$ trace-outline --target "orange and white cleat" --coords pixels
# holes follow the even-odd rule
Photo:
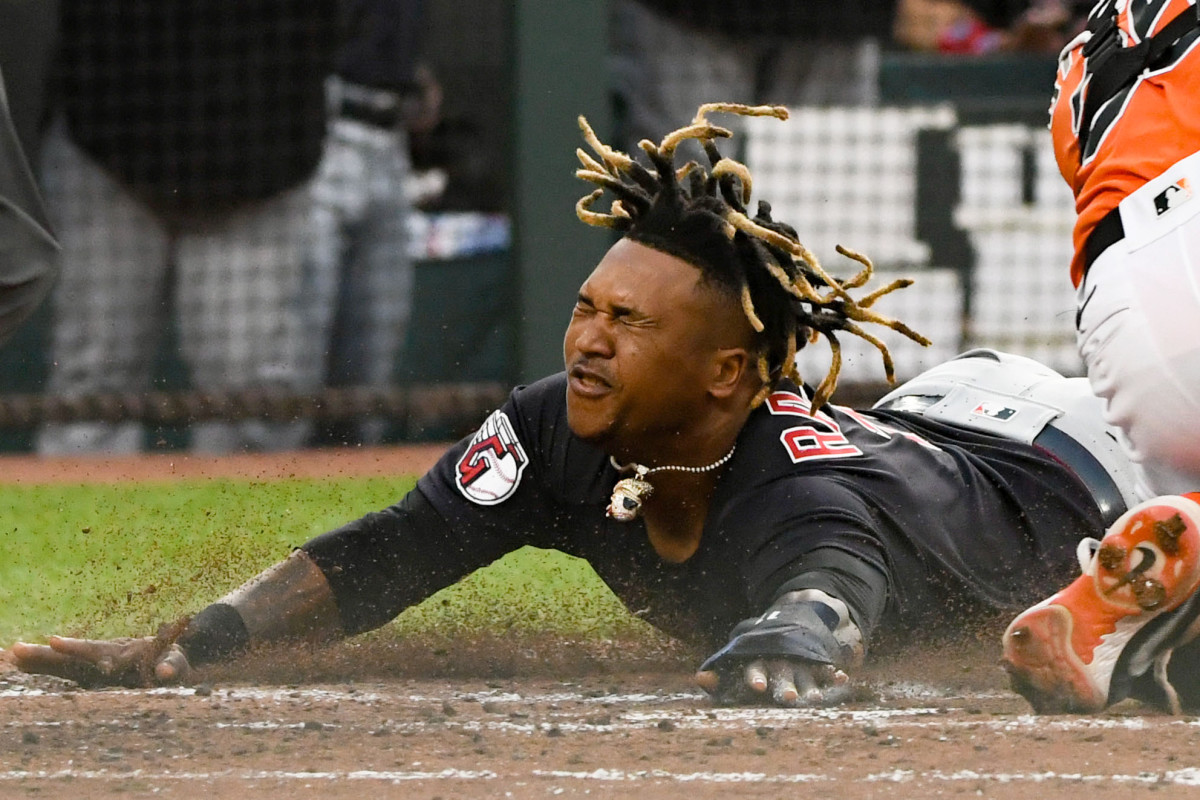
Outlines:
[[[1085,538],[1078,551],[1082,575],[1063,590],[1019,614],[1004,632],[1002,664],[1008,673],[1014,690],[1024,696],[1038,713],[1096,712],[1129,696],[1135,680],[1151,669],[1169,711],[1180,713],[1179,697],[1167,678],[1167,666],[1173,649],[1196,637],[1200,607],[1200,492],[1181,496],[1163,496],[1137,505],[1118,518],[1101,541]]]

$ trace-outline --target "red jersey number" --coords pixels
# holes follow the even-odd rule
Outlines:
[[[862,456],[862,451],[847,439],[834,419],[819,411],[814,415],[811,410],[811,405],[807,398],[792,392],[775,392],[767,398],[766,405],[771,414],[777,415],[803,417],[809,424],[788,428],[781,434],[780,440],[794,464],[804,461]]]
[[[780,439],[794,464],[809,460],[841,458],[858,456],[863,453],[860,449],[848,441],[839,429],[821,431],[816,426],[801,426],[787,429],[781,435]]]

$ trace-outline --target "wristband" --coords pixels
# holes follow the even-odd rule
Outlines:
[[[196,614],[176,643],[181,647],[191,667],[222,661],[245,652],[250,645],[250,638],[242,618],[232,606],[219,602],[211,605]]]

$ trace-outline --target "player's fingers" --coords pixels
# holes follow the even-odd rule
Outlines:
[[[22,661],[34,658],[41,648],[46,646],[22,642],[17,641],[12,644],[9,651],[18,663]]]
[[[47,645],[43,645],[17,642],[11,646],[10,651],[18,668],[27,672],[41,672],[48,666],[60,664],[69,658],[57,652]]]
[[[112,660],[114,656],[114,643],[99,640],[79,639],[69,637],[51,636],[48,640],[48,644],[55,652],[94,663],[98,663],[102,659]]]
[[[823,693],[821,688],[825,671],[823,665],[796,664],[793,669],[793,673],[796,683],[798,699],[805,703],[812,704],[820,702],[823,698]]]
[[[754,692],[760,694],[764,692],[768,689],[769,683],[766,666],[762,659],[748,663],[744,669],[744,682],[746,686]]]
[[[710,694],[716,693],[720,683],[718,673],[713,670],[704,670],[696,672],[694,678],[697,684],[704,690]]]
[[[798,675],[803,669],[796,669],[789,663],[785,661],[768,662],[768,670],[771,694],[773,701],[778,704],[790,706],[796,704],[800,696],[796,681]]]
[[[822,665],[813,669],[813,673],[820,690],[814,698],[807,700],[811,703],[833,704],[841,702],[849,697],[851,692],[850,678],[846,672],[831,665]]]
[[[850,679],[847,673],[840,669],[830,667],[831,673],[829,680],[829,684],[836,687],[844,687],[849,683]]]
[[[112,641],[81,639],[53,636],[48,639],[49,646],[55,651],[70,658],[77,663],[81,662],[93,666],[101,675],[109,676],[118,670],[128,666],[128,640],[116,640]]]
[[[36,674],[46,674],[81,682],[94,679],[97,673],[97,667],[93,662],[83,660],[76,656],[61,652],[48,645],[39,645],[23,643],[15,643],[11,649],[16,666],[24,672]]]
[[[34,645],[19,643],[13,646],[12,651],[18,666],[27,671],[50,672],[54,674],[60,674],[54,671],[91,663],[86,662],[71,654],[62,652],[50,645]]]
[[[177,646],[172,646],[155,666],[155,678],[160,683],[176,683],[185,681],[190,671],[190,666],[182,649]]]

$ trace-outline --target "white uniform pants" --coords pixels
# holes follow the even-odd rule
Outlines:
[[[1200,490],[1200,153],[1180,162],[1126,198],[1119,207],[1126,237],[1110,247],[1093,263],[1079,289],[1078,343],[1094,392],[1106,401],[1106,419],[1121,430],[1138,474],[1138,492],[1144,497]]]
[[[181,217],[171,226],[71,142],[61,121],[52,128],[43,147],[43,189],[49,213],[62,243],[62,273],[53,295],[55,316],[48,391],[63,397],[105,392],[142,392],[150,389],[155,354],[174,313],[183,357],[195,389],[211,391],[259,389],[312,392],[321,385],[320,343],[302,323],[298,304],[304,260],[309,249],[312,202],[307,183],[223,215]],[[303,444],[311,427],[307,422],[207,421],[191,426],[192,447],[201,452],[292,449]],[[142,450],[144,433],[139,422],[49,424],[39,431],[36,450],[43,455],[68,455],[92,452],[125,453]]]
[[[407,134],[401,129],[385,130],[351,119],[333,118],[325,143],[325,151],[313,184],[313,248],[305,276],[306,295],[315,299],[310,327],[328,337],[325,382],[332,386],[365,386],[384,388],[396,383],[396,370],[405,344],[414,286],[414,265],[408,251],[408,223],[413,209],[407,194],[411,177]],[[377,444],[383,439],[387,422],[378,417],[358,421],[358,437],[366,444]]]

